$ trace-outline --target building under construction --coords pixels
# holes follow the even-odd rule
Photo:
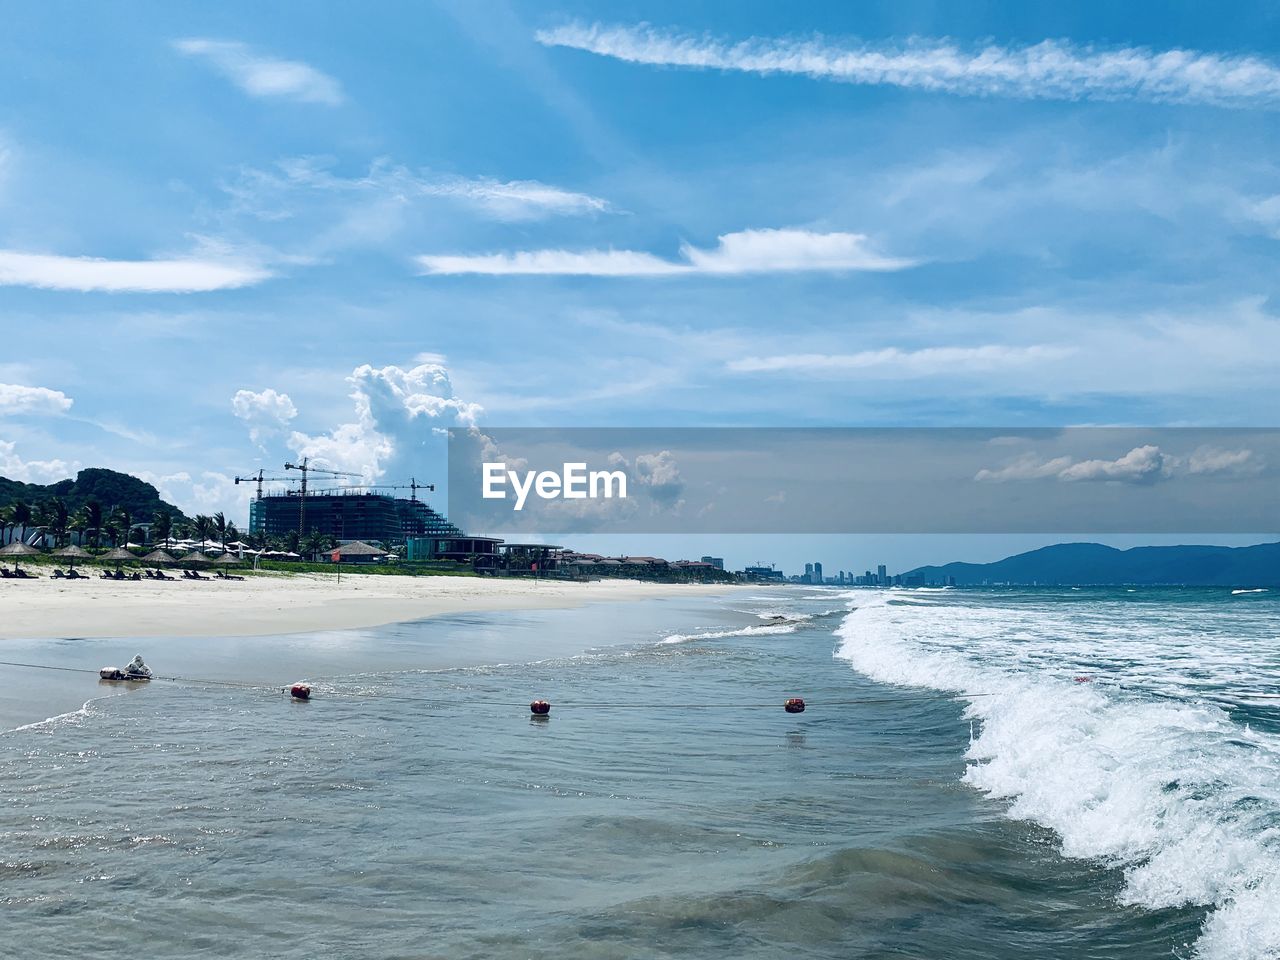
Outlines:
[[[359,540],[375,543],[400,544],[410,537],[452,537],[461,535],[461,531],[439,513],[420,500],[398,498],[372,489],[353,487],[308,492],[290,491],[263,495],[250,502],[250,531],[280,538],[296,531],[304,536],[314,531],[341,541]]]

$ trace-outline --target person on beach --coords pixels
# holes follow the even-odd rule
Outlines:
[[[152,675],[152,671],[146,665],[141,655],[137,655],[125,668],[125,673],[131,677],[141,677],[150,678]]]

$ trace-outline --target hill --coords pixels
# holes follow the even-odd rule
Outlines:
[[[1280,586],[1280,542],[1241,547],[1192,545],[1140,547],[1123,550],[1096,543],[1070,543],[1053,545],[986,564],[956,562],[938,566],[922,566],[902,576],[920,577],[927,583],[944,583],[954,576],[956,585],[979,585],[985,583],[1088,585],[1111,584],[1237,586]]]
[[[90,499],[97,500],[107,512],[122,506],[128,509],[135,522],[147,522],[157,508],[164,508],[176,519],[186,517],[177,507],[162,500],[158,491],[153,485],[130,475],[103,468],[87,468],[80,471],[74,480],[69,478],[49,485],[31,484],[0,477],[0,508],[19,500],[33,505],[54,497],[61,498],[67,505],[70,512],[76,511]]]

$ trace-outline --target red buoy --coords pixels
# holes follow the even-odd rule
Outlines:
[[[547,701],[543,700],[536,700],[530,703],[530,709],[532,714],[538,716],[545,716],[549,714],[552,705]]]
[[[796,714],[804,712],[806,708],[805,701],[801,698],[788,698],[784,703],[784,709],[786,712]]]
[[[290,694],[292,698],[304,701],[309,700],[311,693],[311,689],[309,685],[304,683],[294,683],[290,689]]]
[[[1075,683],[1087,683],[1092,682],[1093,677],[1086,675],[1081,675],[1074,678]]]

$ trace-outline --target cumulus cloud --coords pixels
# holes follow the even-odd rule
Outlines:
[[[49,416],[57,415],[67,412],[74,402],[62,392],[44,387],[34,387],[17,384],[0,383],[0,416],[13,415],[26,415]]]
[[[1156,445],[1145,445],[1133,449],[1115,460],[1095,459],[1086,460],[1071,464],[1058,473],[1058,479],[1068,482],[1089,481],[1115,481],[1146,484],[1155,482],[1169,475],[1172,465]]]
[[[277,434],[286,427],[297,415],[297,410],[289,395],[269,388],[259,392],[241,389],[233,397],[231,403],[234,415],[248,425],[251,439],[256,445],[262,446],[262,442],[266,437]]]
[[[843,354],[789,354],[747,357],[727,362],[726,368],[732,372],[747,373],[834,374],[862,372],[873,374],[880,373],[901,376],[931,376],[953,373],[980,372],[1027,365],[1063,358],[1073,352],[1070,348],[1048,345],[1018,346],[984,345],[977,347],[940,347],[906,350],[894,347]]]
[[[203,59],[217,71],[250,96],[284,98],[302,102],[336,106],[345,99],[338,81],[306,63],[280,59],[256,53],[247,45],[239,42],[199,38],[174,40],[173,47],[182,54]]]
[[[1069,456],[1061,456],[1045,460],[1033,454],[1022,455],[1000,468],[979,470],[974,479],[981,482],[1001,482],[1033,480],[1051,478],[1064,482],[1117,482],[1135,484],[1150,484],[1182,474],[1200,475],[1223,474],[1242,476],[1255,475],[1265,469],[1261,458],[1249,449],[1229,450],[1201,446],[1187,458],[1168,454],[1155,445],[1147,444],[1135,448],[1115,459],[1091,459],[1077,460]]]
[[[646,495],[651,499],[653,508],[677,511],[684,505],[683,495],[685,484],[674,456],[668,449],[653,453],[636,455],[634,460],[629,460],[620,452],[613,452],[608,459],[610,468],[623,470],[628,476],[629,488],[642,496]]]
[[[48,484],[73,476],[79,469],[80,463],[54,459],[40,461],[34,460],[25,460],[18,454],[15,442],[0,440],[0,475],[8,479],[26,483]]]
[[[482,408],[454,396],[447,368],[435,363],[423,363],[408,369],[393,365],[378,368],[368,364],[356,368],[348,379],[354,404],[355,419],[317,436],[295,431],[289,436],[289,447],[300,457],[309,457],[327,467],[359,474],[363,483],[373,483],[395,468],[408,474],[421,467],[427,447],[438,443],[443,431],[455,426],[472,427]]]
[[[270,272],[260,266],[208,259],[167,259],[132,261],[40,254],[0,249],[0,286],[23,286],[53,290],[94,292],[193,293],[250,286],[271,277]]]
[[[629,26],[571,23],[534,34],[541,44],[575,49],[632,63],[745,72],[761,75],[797,75],[824,80],[971,96],[1064,100],[1130,100],[1240,107],[1259,105],[1270,106],[1280,102],[1280,67],[1268,60],[1179,49],[1159,51],[1136,47],[1101,49],[1048,40],[1029,46],[989,45],[967,49],[946,39],[917,39],[905,44],[838,44],[822,39],[753,39],[736,43],[654,29],[646,25]]]
[[[873,249],[865,235],[845,232],[821,233],[791,229],[752,229],[719,236],[717,246],[706,249],[682,243],[678,260],[667,259],[639,250],[601,250],[575,251],[552,249],[473,255],[421,255],[416,260],[426,275],[480,274],[493,276],[514,275],[565,275],[611,277],[660,277],[694,275],[729,275],[813,271],[894,271],[914,266],[914,260],[884,256]]]

